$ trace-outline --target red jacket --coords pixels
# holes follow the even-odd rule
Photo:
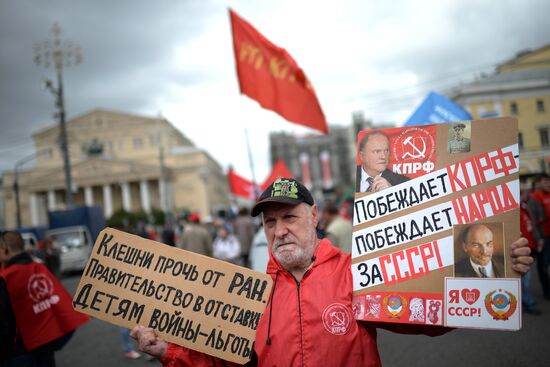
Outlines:
[[[271,257],[267,271],[276,281],[272,299],[261,320],[257,330],[255,348],[260,366],[380,366],[380,361],[376,344],[376,329],[366,327],[354,320],[352,310],[352,290],[351,257],[332,246],[328,240],[321,240],[315,254],[315,259],[312,267],[304,276],[300,284]],[[271,316],[271,325],[269,333],[271,345],[265,344],[268,337],[268,324]]]
[[[300,284],[270,255],[267,271],[274,280],[272,297],[257,327],[255,346],[259,366],[381,366],[376,343],[376,330],[374,326],[386,326],[381,324],[359,323],[353,319],[352,306],[352,289],[351,256],[342,252],[325,239],[320,241],[312,268],[306,272]],[[219,366],[231,364],[201,354],[171,344],[163,361],[164,366]],[[426,331],[433,335],[438,335],[450,329],[434,328],[430,330],[413,325],[387,325],[390,330],[406,333],[416,333]],[[267,342],[269,336],[270,346]]]
[[[549,235],[550,237],[550,193],[541,191],[536,191],[531,194],[531,196],[543,206],[545,215],[544,224],[543,222],[544,230],[544,236],[548,237]]]
[[[520,230],[521,236],[527,239],[529,248],[533,250],[536,246],[535,240],[533,234],[533,226],[530,214],[526,206],[522,203],[520,206]]]
[[[0,275],[5,281],[18,332],[27,351],[31,351],[41,346],[60,338],[88,321],[89,317],[73,310],[72,305],[72,298],[61,284],[47,269],[44,265],[33,261],[23,264],[13,264],[3,270]]]

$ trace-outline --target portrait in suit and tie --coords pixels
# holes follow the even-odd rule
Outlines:
[[[454,233],[454,273],[455,277],[499,278],[505,278],[503,248],[504,237],[502,223],[476,223],[465,225],[455,225],[453,229]]]
[[[373,131],[364,135],[359,144],[359,153],[361,164],[356,167],[356,192],[377,192],[389,187],[408,181],[408,177],[392,172],[388,167],[390,160],[390,141],[387,135],[379,131]]]

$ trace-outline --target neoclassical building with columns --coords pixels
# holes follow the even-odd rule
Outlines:
[[[94,110],[67,121],[67,130],[73,185],[72,189],[75,205],[94,205],[102,207],[107,219],[118,209],[134,212],[142,211],[149,212],[155,207],[169,213],[185,209],[200,212],[203,216],[210,215],[229,205],[229,191],[226,178],[219,164],[206,152],[198,148],[168,121],[161,117],[146,117],[104,110]],[[32,135],[35,145],[34,155],[22,158],[21,162],[29,160],[28,164],[18,164],[17,173],[20,200],[21,220],[23,226],[47,225],[47,210],[66,209],[65,178],[62,155],[59,146],[59,126],[55,125],[36,132]],[[14,188],[15,170],[3,172],[2,188],[4,198],[5,222],[6,228],[14,228],[16,224],[16,204]]]

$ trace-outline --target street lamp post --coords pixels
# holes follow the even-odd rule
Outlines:
[[[21,216],[20,197],[19,192],[18,171],[18,167],[16,163],[14,171],[14,177],[13,188],[15,193],[16,213],[16,220],[17,228],[21,227]]]
[[[65,113],[62,76],[63,66],[68,66],[80,64],[82,60],[80,46],[68,41],[61,42],[60,37],[61,29],[56,22],[51,29],[54,38],[53,42],[45,41],[35,45],[35,54],[34,58],[37,65],[42,65],[48,68],[52,62],[56,70],[57,78],[57,86],[54,86],[52,81],[45,79],[44,85],[55,97],[55,103],[57,110],[54,116],[59,120],[60,130],[60,148],[62,153],[65,173],[66,197],[67,207],[71,209],[74,205],[72,189],[72,181],[70,161],[67,138],[67,132],[65,120]]]

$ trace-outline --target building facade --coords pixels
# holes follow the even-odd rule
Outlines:
[[[517,118],[519,123],[520,175],[532,175],[544,172],[550,172],[548,158],[550,154],[550,44],[537,50],[521,52],[514,58],[497,66],[495,73],[484,77],[471,83],[454,88],[448,93],[451,99],[465,107],[476,118],[485,118],[503,116],[512,116]]]
[[[67,121],[67,130],[75,205],[96,205],[102,207],[107,219],[117,210],[123,209],[129,212],[150,212],[154,208],[173,213],[184,209],[198,211],[204,216],[228,205],[228,189],[226,177],[218,163],[204,151],[198,148],[166,119],[145,117],[104,110],[95,110]],[[67,208],[62,154],[58,147],[59,127],[55,125],[32,134],[35,145],[35,165],[31,170],[22,165],[16,172],[19,189],[21,220],[23,226],[47,224],[47,211]],[[5,211],[5,224],[8,229],[16,226],[16,204],[14,188],[15,171],[5,171],[3,175],[2,185]]]
[[[354,113],[351,126],[330,126],[329,135],[321,135],[317,134],[298,136],[282,132],[270,134],[270,157],[272,165],[279,159],[283,159],[293,175],[312,191],[317,199],[333,195],[340,196],[354,191],[355,183],[355,164],[357,135],[359,131],[372,127],[371,122],[364,120],[362,113]]]

